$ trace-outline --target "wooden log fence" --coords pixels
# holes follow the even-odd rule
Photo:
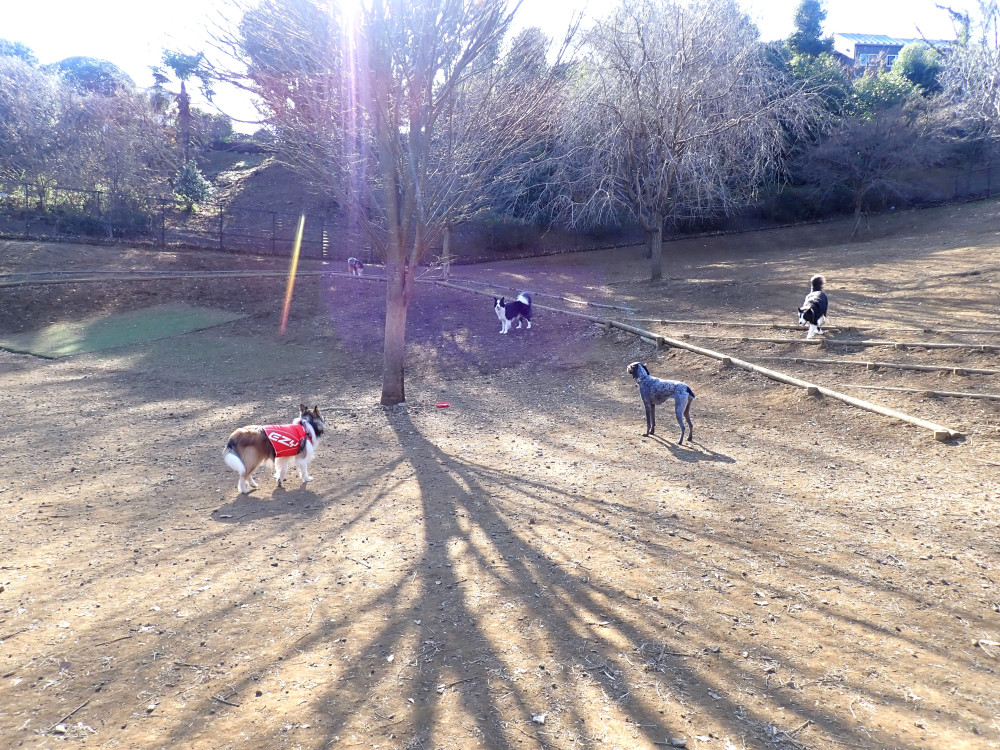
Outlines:
[[[700,339],[723,340],[752,343],[770,343],[827,346],[864,347],[884,346],[902,350],[913,348],[918,349],[956,349],[970,351],[993,352],[1000,351],[1000,345],[992,344],[968,344],[948,342],[944,343],[934,342],[903,342],[886,340],[825,338],[819,339],[807,339],[727,336],[704,334],[680,333],[681,337],[687,339]]]
[[[943,442],[962,437],[962,433],[941,425],[841,393],[837,391],[712,350],[703,348],[680,340],[667,337],[611,319],[536,304],[535,307],[579,318],[611,328],[617,328],[656,343],[686,350],[718,361],[727,366],[733,366],[762,375],[770,379],[804,389],[810,395],[820,394],[867,411],[915,425],[931,431],[936,440]],[[436,281],[439,285],[470,293],[492,296],[491,292],[482,291],[443,281]]]
[[[191,272],[179,271],[140,271],[136,272],[118,271],[94,271],[85,276],[61,276],[57,278],[19,278],[12,280],[0,279],[0,288],[85,283],[116,282],[125,281],[134,282],[187,279],[196,280],[218,278],[287,278],[288,272],[282,271],[244,270],[232,271],[220,270]],[[385,281],[385,277],[372,275],[353,277],[346,272],[339,272],[324,270],[299,270],[295,277],[339,277],[360,279],[366,281]]]
[[[533,296],[545,297],[551,299],[556,299],[574,304],[602,309],[607,309],[618,310],[626,312],[636,312],[635,308],[594,302],[540,292],[531,292]],[[474,280],[458,278],[453,276],[451,280],[466,284],[495,288],[495,285],[485,282],[481,282]]]
[[[1000,335],[1000,329],[946,328],[920,327],[897,327],[870,325],[858,325],[836,326],[827,324],[823,326],[824,330],[835,331],[869,331],[873,330],[900,333],[946,334],[995,335]],[[703,325],[713,327],[727,327],[764,328],[776,330],[789,330],[804,331],[805,327],[793,324],[689,320],[678,320],[654,318],[644,318],[630,317],[630,322],[637,323],[651,323],[663,325]]]
[[[860,384],[837,384],[841,387],[855,388],[857,389],[879,391],[889,391],[913,394],[917,394],[929,397],[941,397],[975,399],[988,400],[996,400],[1000,401],[1000,395],[979,393],[962,392],[940,391],[924,389],[883,386],[876,386]]]
[[[955,366],[914,365],[910,364],[875,361],[861,361],[845,359],[833,359],[767,356],[756,358],[761,361],[786,362],[793,363],[841,366],[845,365],[856,366],[863,366],[868,370],[874,371],[882,368],[928,372],[946,372],[957,375],[1000,375],[1000,370],[961,367]]]
[[[689,351],[719,361],[726,366],[733,366],[762,375],[770,379],[804,389],[811,395],[821,394],[864,410],[915,425],[932,431],[936,439],[942,442],[962,437],[962,433],[926,420],[843,394],[837,391],[712,350],[697,346],[678,339],[667,337],[615,320],[542,305],[534,305],[538,308],[585,320],[611,328],[616,328],[632,334],[659,347],[665,345]],[[118,274],[94,277],[49,279],[23,279],[12,282],[0,283],[0,287],[36,284],[58,284],[88,282],[162,280],[160,279],[283,276],[283,272],[255,271],[218,271],[214,272],[178,273],[173,272],[156,273],[142,272],[138,275]],[[446,281],[431,279],[416,279],[422,283],[431,283],[465,292],[493,297],[493,292],[469,288]],[[302,271],[300,276],[347,276],[343,273],[325,271]],[[745,341],[769,341],[764,339],[701,336],[698,338],[735,339]],[[357,278],[373,281],[385,281],[384,277],[370,276]],[[796,343],[791,339],[772,339],[772,341]]]

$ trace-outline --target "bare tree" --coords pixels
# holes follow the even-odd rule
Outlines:
[[[790,134],[811,116],[811,97],[793,86],[783,70],[769,63],[755,27],[734,0],[625,0],[610,18],[597,24],[586,39],[586,60],[577,79],[578,87],[567,110],[561,169],[558,179],[564,213],[574,225],[614,222],[622,215],[638,221],[645,232],[653,279],[661,278],[661,241],[665,222],[724,213],[745,203],[757,187],[779,169]]]
[[[266,124],[274,133],[278,159],[298,173],[316,190],[345,206],[352,205],[348,195],[364,188],[357,179],[348,178],[363,159],[364,122],[358,99],[360,81],[351,71],[357,66],[354,42],[351,38],[353,18],[344,18],[342,5],[331,0],[233,0],[241,19],[237,27],[216,28],[213,43],[223,59],[214,61],[213,72],[219,78],[249,92],[259,100]]]
[[[560,82],[547,60],[549,41],[538,29],[527,29],[515,38],[505,51],[494,49],[484,54],[455,87],[440,116],[436,135],[428,145],[428,187],[432,192],[424,198],[429,211],[427,223],[431,238],[441,235],[443,246],[442,261],[447,275],[451,231],[454,226],[472,220],[503,200],[511,190],[515,190],[534,162],[541,157],[540,145],[550,138],[555,110],[548,101],[556,95]],[[555,55],[561,59],[565,47]]]
[[[825,196],[839,190],[849,195],[855,218],[851,239],[856,237],[872,196],[906,198],[915,188],[914,174],[922,167],[929,166],[943,151],[934,136],[930,120],[916,107],[911,104],[893,106],[879,110],[866,117],[848,117],[843,119],[828,137],[803,155],[804,166],[799,170],[804,180],[812,184]]]
[[[947,9],[957,21],[963,22],[967,42],[960,41],[948,54],[944,70],[939,78],[945,97],[952,102],[977,135],[992,139],[1000,138],[1000,9],[996,0],[979,0],[979,16],[975,20],[975,32],[970,32],[970,18]]]
[[[416,266],[445,228],[478,209],[484,187],[511,158],[538,136],[537,114],[546,108],[546,78],[537,86],[522,72],[523,60],[519,50],[513,50],[502,60],[493,60],[512,22],[516,4],[510,8],[505,0],[376,0],[365,22],[365,54],[371,74],[366,90],[374,137],[374,153],[381,180],[380,204],[386,229],[387,309],[385,333],[382,404],[404,401],[403,374],[406,311],[413,295]]]
[[[538,56],[523,54],[530,37],[504,52],[503,43],[517,8],[502,0],[374,0],[352,17],[340,6],[308,0],[265,0],[247,14],[237,34],[219,43],[244,61],[249,74],[244,84],[260,97],[284,146],[284,158],[318,187],[338,201],[385,260],[387,279],[382,401],[386,405],[404,402],[405,329],[408,308],[414,294],[417,266],[449,227],[483,209],[487,188],[519,164],[518,157],[546,130],[538,124],[547,107],[552,78],[532,71]]]
[[[55,78],[41,71],[24,60],[13,56],[0,56],[0,181],[34,182],[47,174],[52,157],[59,146],[55,127],[59,116],[60,85]]]
[[[121,192],[141,193],[155,191],[162,186],[169,171],[169,152],[163,130],[146,95],[125,87],[112,89],[110,94],[89,91],[67,83],[58,75],[41,71],[14,57],[0,57],[0,181],[40,184],[57,182],[66,186]]]
[[[167,178],[172,172],[173,153],[148,98],[143,93],[122,91],[114,95],[88,94],[70,90],[63,93],[57,131],[60,148],[51,161],[52,174],[63,184],[121,193],[137,194],[158,192],[167,186]]]

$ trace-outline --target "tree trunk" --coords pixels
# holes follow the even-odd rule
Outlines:
[[[404,373],[406,325],[408,302],[406,287],[408,280],[407,267],[405,263],[387,262],[386,268],[387,282],[383,362],[383,384],[380,404],[388,406],[405,403]]]
[[[444,229],[442,245],[442,257],[443,277],[446,281],[450,276],[450,264],[451,260],[450,255],[451,229],[451,224],[446,224]]]
[[[650,244],[651,256],[651,281],[658,281],[662,279],[662,224],[660,224],[649,234],[647,239]]]
[[[850,239],[853,241],[857,236],[862,219],[863,218],[862,205],[859,200],[855,205],[855,221]]]
[[[662,249],[663,217],[659,214],[655,214],[651,221],[640,220],[646,235],[646,257],[651,259],[651,281],[657,281],[662,279]]]
[[[178,117],[180,128],[180,136],[183,158],[183,163],[186,164],[190,158],[191,123],[190,102],[190,97],[186,89],[184,80],[180,81],[180,92],[178,98]]]

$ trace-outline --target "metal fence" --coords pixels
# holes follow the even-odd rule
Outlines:
[[[191,211],[182,210],[173,198],[116,193],[105,191],[21,183],[0,185],[0,237],[54,240],[125,241],[161,247],[185,247],[288,256],[292,249],[300,213],[211,203],[202,204]],[[644,234],[635,227],[597,235],[544,229],[502,222],[460,225],[455,232],[453,245],[455,262],[493,260],[642,243]],[[344,260],[353,254],[370,263],[374,255],[356,232],[350,232],[330,214],[312,210],[306,221],[301,250],[302,257],[329,260]],[[988,198],[1000,190],[1000,163],[992,163],[955,175],[951,186],[941,185],[943,174],[936,180],[940,189],[932,203],[940,203],[950,190],[952,201]],[[716,232],[766,228],[759,220],[748,226],[746,217],[734,217],[716,228]]]
[[[994,191],[1000,190],[1000,163],[990,163],[985,166],[956,175],[954,179],[954,186],[953,201],[991,198]]]
[[[114,193],[105,191],[20,183],[16,185],[0,185],[0,236],[38,239],[124,240],[155,245],[164,248],[172,246],[288,255],[293,245],[300,214],[286,211],[228,206],[219,203],[206,203],[186,212],[172,198]],[[300,253],[308,257],[323,258],[334,257],[333,224],[322,218],[306,222]]]
[[[294,243],[300,213],[208,202],[186,212],[173,199],[156,196],[126,196],[103,191],[19,183],[15,185],[0,185],[0,237],[51,240],[124,241],[163,248],[180,247],[289,256]],[[614,242],[641,242],[641,233],[627,230],[601,235],[544,229],[503,221],[466,224],[456,228],[453,234],[453,262],[470,262],[607,247]],[[343,218],[309,208],[300,250],[302,257],[327,260],[345,260],[352,255],[375,263],[374,252],[357,231],[347,230]],[[432,258],[440,254],[441,247],[431,249]]]

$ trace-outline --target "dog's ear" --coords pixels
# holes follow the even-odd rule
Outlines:
[[[300,403],[300,415],[305,415],[308,411],[308,409],[306,405],[302,403]]]
[[[314,405],[312,412],[313,413],[315,417],[319,418],[320,414],[318,407],[318,405]]]

